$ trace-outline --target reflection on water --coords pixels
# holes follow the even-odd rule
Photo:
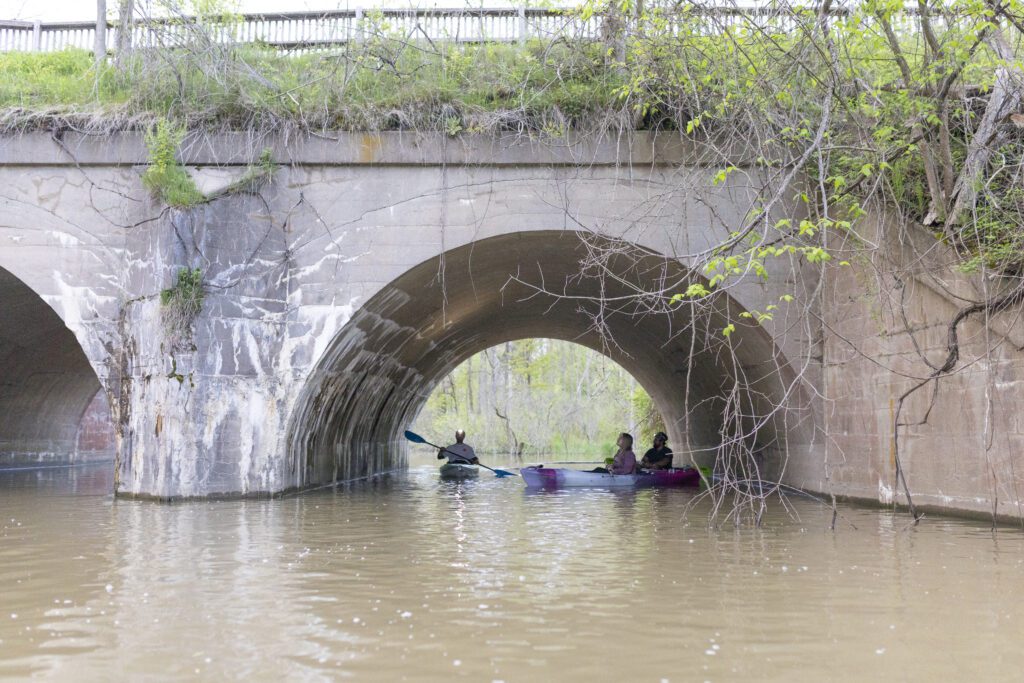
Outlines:
[[[1024,534],[948,520],[928,520],[915,530],[890,513],[846,508],[843,515],[856,526],[827,532],[830,514],[809,500],[793,500],[797,517],[775,508],[763,529],[708,528],[705,508],[689,509],[693,494],[684,490],[526,492],[518,478],[440,483],[433,468],[277,500],[166,505],[112,500],[109,468],[90,467],[0,473],[0,677],[42,676],[64,680],[181,679],[333,680],[346,675],[375,680],[715,680],[860,681],[882,674],[899,680],[1016,679],[1024,663],[1020,645],[1024,630]]]

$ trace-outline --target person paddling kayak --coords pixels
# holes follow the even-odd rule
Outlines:
[[[479,464],[478,459],[473,448],[464,442],[465,436],[465,431],[460,429],[455,432],[456,443],[440,450],[437,457],[438,461],[447,457],[449,463],[458,464]]]
[[[629,433],[621,433],[616,442],[619,449],[613,458],[610,468],[597,467],[592,472],[616,474],[631,474],[635,473],[637,464],[636,456],[632,450],[633,438]]]

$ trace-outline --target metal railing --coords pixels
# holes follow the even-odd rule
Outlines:
[[[312,49],[341,45],[373,35],[399,35],[409,39],[450,42],[524,42],[530,39],[557,38],[592,39],[614,29],[606,25],[608,17],[595,14],[584,19],[581,15],[563,10],[507,7],[503,8],[393,9],[316,11],[240,14],[228,21],[205,27],[205,34],[219,43],[260,43],[284,49]],[[95,49],[96,22],[69,22],[49,23],[14,21],[0,21],[0,51],[26,51],[51,52],[68,48]],[[678,19],[703,32],[714,33],[738,24],[762,24],[783,31],[796,25],[794,17],[767,7],[712,6],[685,12]],[[187,41],[194,32],[196,21],[194,17],[139,19],[133,24],[130,44],[135,47],[171,46]],[[106,34],[107,51],[113,50],[117,40],[118,24],[108,23]],[[830,12],[838,15],[847,13],[841,7]]]
[[[583,37],[596,35],[599,30],[599,18],[583,22],[561,11],[511,7],[496,9],[410,9],[344,10],[313,12],[250,13],[235,16],[232,21],[207,27],[215,41],[229,43],[260,43],[281,48],[307,48],[336,46],[371,35],[394,34],[434,41],[477,42],[517,42],[569,33]],[[92,50],[95,45],[96,22],[70,22],[50,23],[15,21],[0,21],[0,51],[26,51],[49,52],[70,48]],[[136,21],[132,28],[131,45],[139,47],[174,44],[187,39],[196,24],[193,17],[174,18],[156,18]],[[118,24],[109,23],[106,34],[107,50],[115,49]]]

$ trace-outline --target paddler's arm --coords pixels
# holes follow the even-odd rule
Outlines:
[[[664,468],[668,469],[672,467],[672,463],[674,458],[674,453],[670,448],[666,448],[663,460]]]

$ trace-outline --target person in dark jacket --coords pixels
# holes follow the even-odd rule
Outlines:
[[[449,464],[479,464],[478,459],[473,448],[464,442],[466,434],[464,430],[460,429],[455,432],[456,442],[448,447],[440,449],[436,459],[443,459],[447,456]]]
[[[654,436],[653,443],[653,447],[646,452],[640,463],[640,467],[644,469],[655,470],[669,469],[672,467],[673,451],[667,447],[667,435],[663,432],[659,432]]]

